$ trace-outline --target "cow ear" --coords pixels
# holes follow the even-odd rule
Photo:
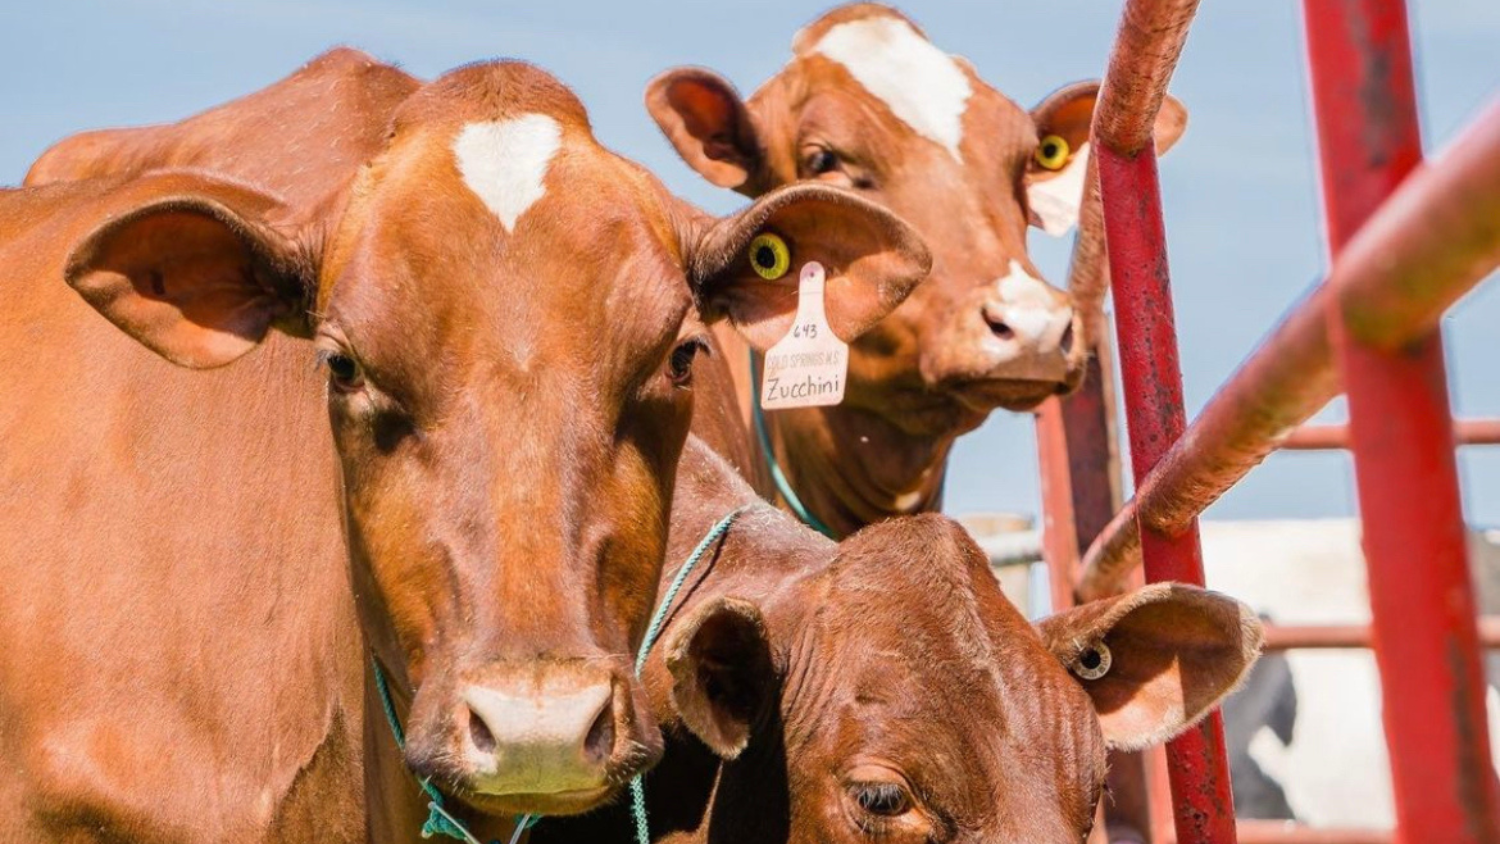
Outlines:
[[[1195,724],[1240,684],[1258,657],[1264,637],[1261,622],[1246,605],[1220,594],[1178,584],[1155,584],[1122,596],[1090,603],[1045,619],[1038,625],[1044,642],[1092,698],[1108,746],[1124,750],[1135,750],[1167,741]]]
[[[665,648],[665,661],[672,678],[672,697],[675,708],[689,730],[721,758],[734,759],[746,747],[752,729],[774,699],[776,680],[762,615],[755,605],[742,599],[721,597],[703,604],[671,629]]]
[[[726,316],[756,349],[766,350],[789,331],[797,310],[800,267],[813,260],[821,264],[826,273],[825,310],[831,330],[846,343],[867,331],[903,301],[931,269],[931,255],[913,228],[889,211],[850,192],[824,185],[796,184],[770,192],[739,213],[719,221],[704,233],[693,252],[692,275],[706,319]],[[756,258],[761,250],[773,246],[780,254],[773,267]],[[770,246],[761,235],[772,235]]]
[[[249,189],[190,174],[173,174],[125,182],[93,209],[101,221],[73,247],[66,268],[66,280],[87,302],[118,327],[171,362],[191,368],[210,368],[230,363],[257,345],[272,327],[301,336],[308,334],[307,309],[311,272],[304,269],[296,243],[266,222],[266,214],[276,208],[276,201]]]
[[[646,86],[645,101],[648,111],[684,161],[712,184],[731,189],[747,188],[763,164],[761,142],[753,118],[735,88],[719,75],[703,68],[677,68],[658,75]]]
[[[1031,111],[1039,142],[1036,154],[1028,163],[1025,179],[1032,224],[1055,236],[1067,233],[1077,222],[1090,163],[1088,146],[1092,119],[1101,84],[1096,80],[1074,83],[1051,93]],[[1185,130],[1188,113],[1180,101],[1168,95],[1164,99],[1154,124],[1154,138],[1158,155],[1163,154],[1175,144]]]

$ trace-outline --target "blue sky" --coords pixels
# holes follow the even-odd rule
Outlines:
[[[756,0],[537,3],[353,0],[115,0],[53,3],[8,3],[0,13],[0,184],[14,184],[48,143],[80,129],[173,120],[268,84],[330,45],[352,44],[427,78],[468,61],[499,56],[525,58],[553,72],[579,92],[604,143],[652,168],[678,193],[717,212],[737,206],[738,196],[710,187],[680,163],[643,111],[640,94],[648,78],[671,65],[698,64],[718,69],[748,94],[787,60],[792,33],[826,7],[816,3]],[[1171,90],[1190,110],[1189,131],[1161,164],[1187,399],[1194,413],[1276,320],[1324,271],[1298,3],[1291,0],[1203,3]],[[1100,75],[1118,18],[1119,2],[1052,0],[1044,3],[943,1],[904,5],[941,48],[969,57],[989,82],[1026,106],[1062,83]],[[1429,153],[1441,147],[1487,102],[1500,95],[1500,5],[1489,0],[1423,0],[1412,5],[1424,138]],[[998,417],[960,444],[949,478],[949,511],[1037,510],[1036,464],[1030,417]],[[1274,456],[1210,512],[1215,518],[1286,518],[1344,515],[1354,512],[1351,465],[1344,455],[1299,453]],[[1467,298],[1445,322],[1455,406],[1460,414],[1500,416],[1500,289],[1492,284]],[[1500,525],[1500,447],[1467,449],[1461,456],[1467,516],[1475,524]],[[1036,234],[1032,244],[1040,266],[1055,280],[1064,276],[1067,245]]]

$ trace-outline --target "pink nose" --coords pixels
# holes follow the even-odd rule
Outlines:
[[[484,795],[541,795],[593,790],[606,786],[606,769],[615,746],[614,689],[608,674],[585,678],[572,675],[537,680],[517,689],[470,684],[461,694],[467,709],[468,727],[462,749],[472,773],[470,787]]]
[[[1064,357],[1069,353],[1072,342],[1073,309],[1065,304],[1010,303],[993,299],[983,304],[982,315],[999,347],[1000,357],[1006,360],[1018,360],[1031,358]]]

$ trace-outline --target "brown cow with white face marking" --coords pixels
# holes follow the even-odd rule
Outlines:
[[[554,78],[519,62],[464,67],[413,91],[372,129],[345,127],[380,144],[356,172],[331,159],[282,164],[334,186],[326,197],[284,204],[262,187],[190,170],[96,179],[0,194],[0,255],[12,292],[0,326],[0,391],[29,398],[0,414],[0,524],[9,540],[0,556],[0,746],[22,773],[0,782],[0,840],[287,841],[364,840],[360,805],[368,802],[372,840],[410,840],[426,811],[407,764],[462,802],[450,805],[485,834],[507,827],[509,812],[575,812],[598,804],[656,756],[660,742],[628,660],[653,602],[677,457],[693,410],[688,378],[705,323],[724,315],[762,347],[785,331],[793,315],[785,287],[758,279],[744,253],[751,236],[769,228],[830,269],[834,320],[854,333],[885,315],[924,273],[928,256],[908,228],[879,208],[827,188],[781,191],[718,221],[673,198],[646,172],[597,145],[580,102]],[[409,743],[398,754],[366,676],[370,653],[389,673]]]
[[[1105,773],[1105,748],[1139,748],[1167,740],[1209,712],[1248,672],[1261,646],[1261,624],[1247,606],[1223,596],[1189,587],[1157,585],[1052,617],[1033,629],[1002,593],[984,554],[958,524],[935,514],[886,520],[835,544],[763,504],[744,513],[691,574],[643,673],[651,705],[668,741],[666,755],[645,784],[653,837],[660,842],[820,843],[860,841],[1079,844],[1092,823]],[[681,462],[664,583],[672,579],[691,549],[722,515],[757,499],[727,464],[692,437]],[[574,841],[633,843],[633,827],[619,810],[547,821],[534,830],[532,844]]]
[[[893,514],[937,510],[948,452],[956,437],[977,427],[995,407],[1021,411],[1076,386],[1083,375],[1086,321],[1073,312],[1067,296],[1043,282],[1027,254],[1027,222],[1061,234],[1075,222],[1086,168],[1088,134],[1097,84],[1083,83],[1062,88],[1028,113],[981,79],[967,62],[938,50],[911,21],[888,7],[863,3],[832,10],[796,35],[791,61],[745,102],[728,82],[704,68],[673,69],[652,80],[645,96],[649,111],[687,164],[712,183],[755,197],[784,184],[813,181],[840,186],[895,210],[919,230],[935,254],[932,276],[905,304],[851,347],[848,391],[842,406],[774,412],[767,417],[772,448],[795,491],[812,515],[840,535]],[[1185,111],[1169,97],[1157,125],[1157,146],[1164,152],[1184,129]],[[735,377],[742,403],[753,392],[743,363]],[[737,364],[745,357],[742,346],[725,339]]]

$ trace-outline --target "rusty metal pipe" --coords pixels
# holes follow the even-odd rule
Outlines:
[[[1240,844],[1393,844],[1395,834],[1389,830],[1346,828],[1317,828],[1289,822],[1262,820],[1244,820],[1238,824],[1238,835]],[[1163,844],[1176,844],[1172,840]]]
[[[1339,289],[1346,316],[1368,342],[1396,349],[1430,332],[1445,309],[1500,265],[1500,102],[1493,103],[1446,151],[1418,168],[1346,246],[1328,280],[1295,308],[1208,403],[1192,425],[1139,486],[1136,494],[1086,554],[1079,595],[1086,601],[1119,593],[1127,573],[1140,562],[1136,517],[1165,535],[1180,534],[1206,508],[1280,445],[1285,438],[1336,395],[1340,387],[1332,363],[1325,316],[1328,291]]]
[[[1372,630],[1369,624],[1341,625],[1292,625],[1266,624],[1264,650],[1271,651],[1298,649],[1361,649],[1371,647]],[[1485,616],[1477,620],[1481,644],[1488,649],[1500,649],[1500,616]]]
[[[1280,445],[1281,450],[1328,450],[1349,448],[1349,430],[1346,424],[1330,424],[1326,425],[1305,425],[1296,429]],[[1456,445],[1500,445],[1500,419],[1455,420],[1454,437]]]

